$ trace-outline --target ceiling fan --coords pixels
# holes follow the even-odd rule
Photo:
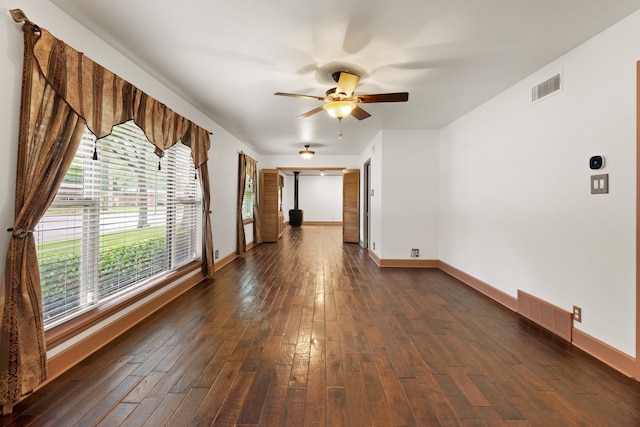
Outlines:
[[[301,115],[297,118],[307,118],[325,109],[331,116],[341,120],[346,116],[351,115],[357,119],[362,120],[370,117],[370,114],[356,104],[363,103],[398,102],[404,102],[408,101],[409,92],[387,93],[381,94],[355,95],[354,91],[360,79],[358,75],[353,74],[346,71],[339,71],[332,73],[332,78],[337,82],[337,87],[326,90],[326,96],[322,97],[317,96],[277,92],[273,95],[294,97],[317,100],[325,102],[325,104]]]

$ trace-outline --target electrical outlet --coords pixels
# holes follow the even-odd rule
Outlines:
[[[412,249],[411,250],[411,258],[419,258],[419,249],[414,249],[416,248]]]
[[[581,322],[582,314],[582,309],[579,307],[574,305],[573,308],[573,317],[575,321],[580,322]]]
[[[372,247],[373,245],[372,249],[375,250],[375,245],[376,247],[375,242],[373,242],[373,243]]]
[[[217,248],[214,252],[214,258],[216,261],[219,257],[219,251]]]

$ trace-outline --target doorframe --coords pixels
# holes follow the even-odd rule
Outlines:
[[[640,175],[637,168],[640,167],[640,61],[636,61],[636,66],[636,353],[635,357],[636,363],[635,376],[636,380],[640,381],[640,310],[637,309],[640,305],[640,242]]]
[[[371,226],[371,220],[370,216],[371,210],[371,159],[369,158],[364,163],[363,167],[364,177],[363,181],[364,189],[363,199],[364,203],[363,216],[363,248],[369,249]]]

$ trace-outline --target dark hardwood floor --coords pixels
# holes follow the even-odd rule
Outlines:
[[[341,227],[308,227],[286,230],[280,243],[260,245],[218,272],[215,280],[199,285],[15,407],[14,414],[0,419],[0,425],[105,426],[221,425],[240,426],[640,426],[640,383],[629,379],[438,270],[378,268],[357,245],[341,243]]]

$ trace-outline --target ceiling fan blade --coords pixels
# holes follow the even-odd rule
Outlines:
[[[279,96],[284,96],[302,98],[316,100],[320,101],[324,101],[326,97],[321,97],[309,95],[295,94],[289,93],[277,92],[273,94]]]
[[[340,76],[337,83],[337,87],[336,92],[339,93],[345,93],[348,97],[352,95],[359,81],[360,77],[356,75],[348,73],[343,71],[344,72],[340,72]]]
[[[408,92],[400,92],[398,93],[372,94],[368,95],[356,95],[357,102],[364,103],[394,102],[404,102],[408,101],[409,96]]]
[[[321,106],[320,106],[297,117],[298,118],[307,118],[314,114],[319,113],[317,112],[323,111],[323,107]]]
[[[354,117],[359,120],[362,120],[367,118],[371,116],[371,114],[370,114],[363,109],[358,106],[357,106],[352,110],[351,115]]]

